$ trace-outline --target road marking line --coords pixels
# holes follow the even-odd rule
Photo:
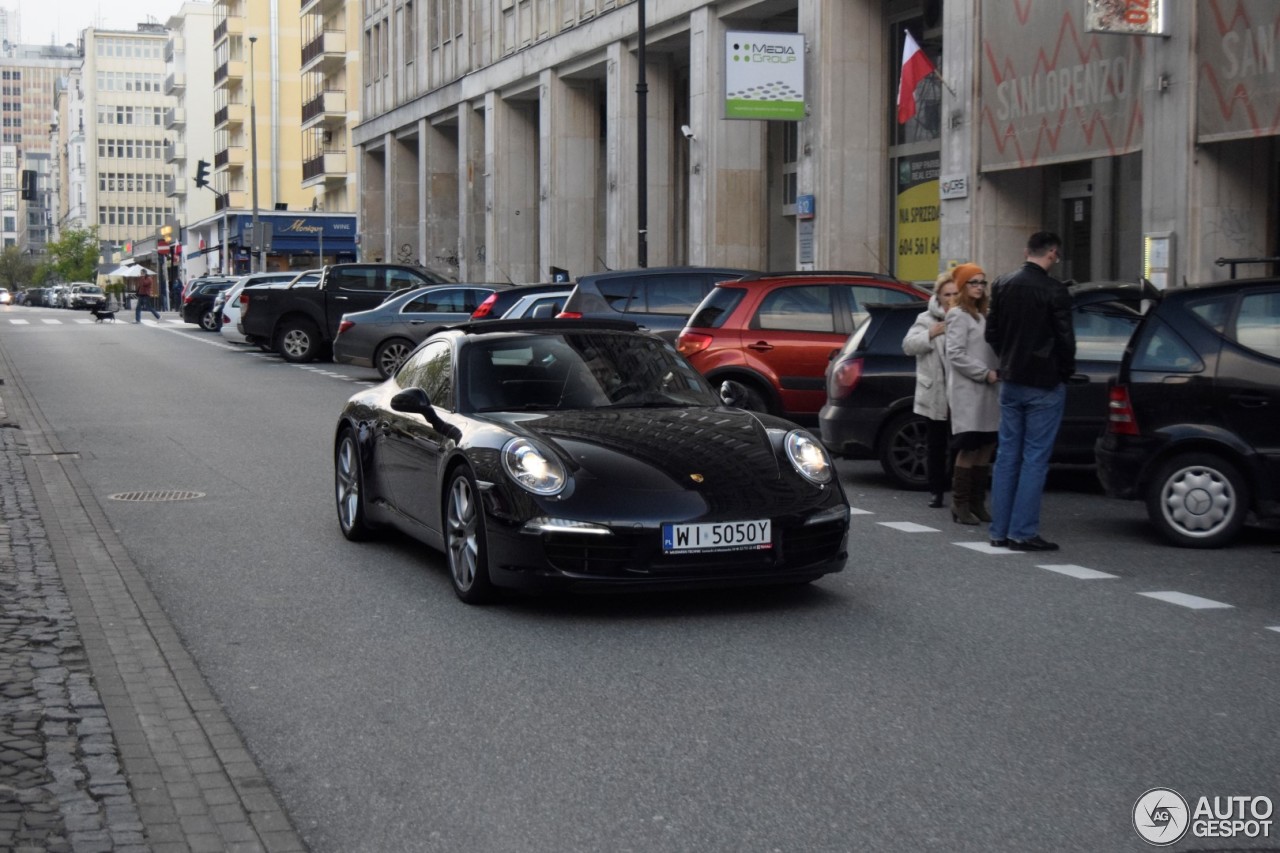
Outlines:
[[[1166,591],[1162,592],[1146,592],[1137,594],[1196,610],[1205,609],[1224,609],[1231,608],[1235,606],[1204,598],[1174,591]]]
[[[1004,555],[1018,553],[1007,548],[991,546],[989,542],[973,542],[955,542],[953,544],[974,550],[980,553],[995,555]]]
[[[96,320],[81,319],[77,319],[73,321],[77,324],[91,324],[97,322]]]
[[[60,325],[62,321],[58,319],[42,318],[41,322],[44,324],[53,325]]]
[[[904,532],[918,533],[919,532],[940,532],[939,529],[911,522],[876,522],[881,525]]]
[[[1119,576],[1072,564],[1051,565],[1043,564],[1036,567],[1080,579],[1114,579]]]
[[[866,510],[850,507],[849,511],[851,515],[869,515],[876,514],[872,511]]]
[[[1276,632],[1280,633],[1280,626],[1271,626],[1266,629]]]
[[[12,319],[8,322],[13,325],[29,325],[30,321],[25,319]]]

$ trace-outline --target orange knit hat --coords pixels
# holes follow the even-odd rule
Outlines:
[[[957,266],[954,270],[954,279],[957,287],[962,288],[966,285],[969,279],[978,276],[985,276],[985,272],[980,266],[970,263],[965,263]]]

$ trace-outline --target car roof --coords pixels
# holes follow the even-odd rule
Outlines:
[[[787,271],[783,272],[774,272],[754,273],[741,278],[738,283],[746,283],[761,282],[768,283],[779,280],[794,280],[813,279],[818,280],[851,279],[868,280],[902,286],[915,286],[908,282],[904,281],[887,274],[867,271]]]
[[[462,323],[451,327],[440,334],[454,334],[460,336],[485,335],[500,333],[525,332],[544,332],[548,331],[577,333],[597,331],[618,332],[633,332],[650,337],[647,333],[642,333],[638,324],[628,321],[604,319],[597,320],[548,318],[544,319],[500,319]]]

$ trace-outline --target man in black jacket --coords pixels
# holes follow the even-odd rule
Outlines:
[[[1065,407],[1065,383],[1075,371],[1075,341],[1071,313],[1071,300],[1066,287],[1047,272],[1060,259],[1061,239],[1051,232],[1037,232],[1029,238],[1023,267],[995,281],[984,335],[1000,358],[1001,408],[998,449],[993,475],[990,544],[1022,551],[1054,551],[1059,546],[1039,536],[1040,506],[1049,460]]]

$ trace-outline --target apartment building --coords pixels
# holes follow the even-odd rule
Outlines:
[[[215,212],[217,198],[210,188],[197,188],[195,181],[198,161],[212,162],[214,133],[213,50],[214,12],[211,2],[187,2],[167,21],[168,35],[164,50],[165,73],[164,92],[173,99],[163,119],[166,135],[164,157],[168,170],[164,192],[170,201],[172,213],[172,240],[180,245],[186,242],[186,230],[191,224],[211,217]],[[183,262],[180,256],[168,255],[170,267],[179,268]]]
[[[301,69],[303,76],[302,133],[303,159],[303,185],[314,193],[312,209],[333,212],[351,212],[356,210],[358,195],[357,169],[354,146],[350,142],[351,130],[358,121],[361,85],[360,44],[360,4],[341,0],[303,0],[300,11],[302,27]]]
[[[88,224],[97,226],[100,239],[111,247],[153,238],[173,216],[166,190],[165,144],[167,139],[166,116],[174,101],[164,93],[166,32],[162,25],[140,23],[136,31],[85,29],[82,38],[84,55],[83,78],[87,185],[86,200]]]

